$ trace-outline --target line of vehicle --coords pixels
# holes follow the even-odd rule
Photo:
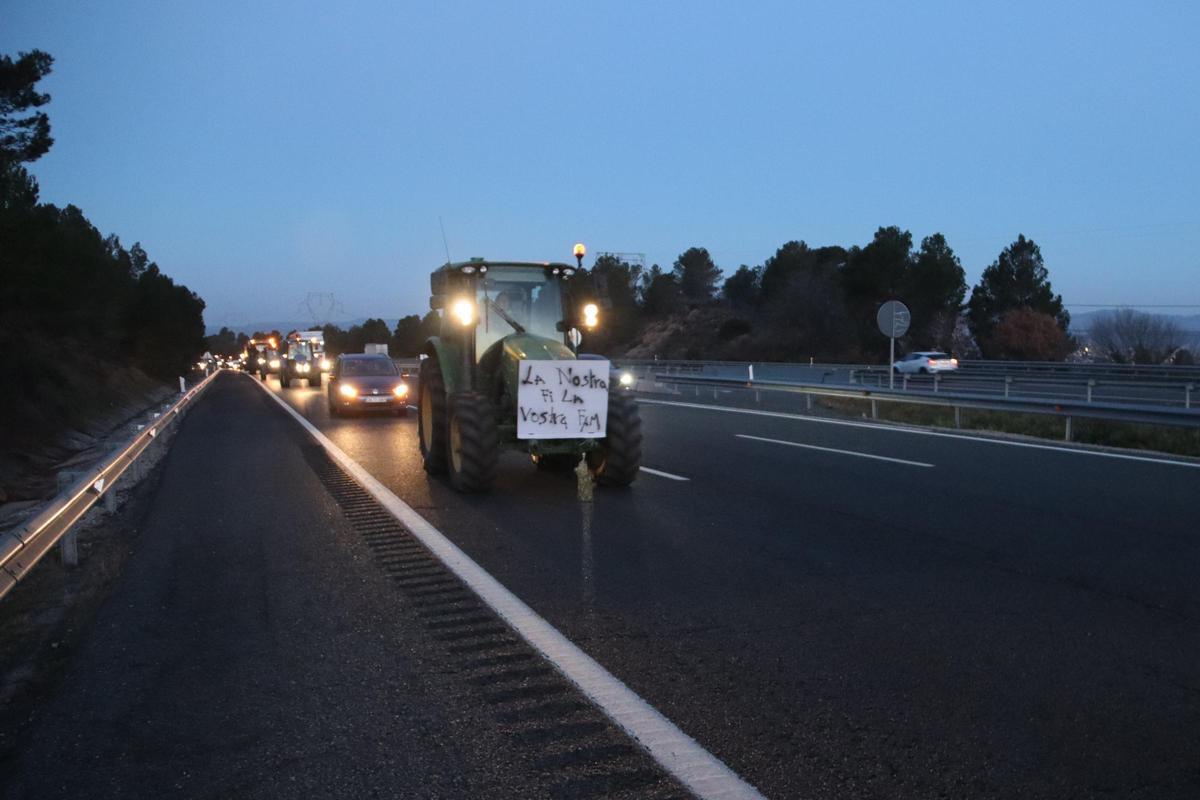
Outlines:
[[[764,800],[758,791],[567,638],[500,583],[419,514],[338,447],[301,414],[267,386],[255,381],[280,407],[299,423],[354,480],[380,503],[529,644],[537,650],[609,718],[639,744],[661,766],[700,798],[719,800]]]
[[[783,412],[777,412],[693,403],[639,398],[638,403],[642,405],[655,405],[792,420],[813,423],[872,429],[912,435],[919,435],[989,444],[1019,447],[1103,458],[1149,463],[1161,465],[1200,469],[1200,461],[1185,461],[1158,457],[1134,455],[1080,447],[1072,447],[982,436],[978,436],[897,425],[862,422]]]
[[[744,434],[734,434],[737,438],[819,451],[845,455],[924,468],[933,468],[934,464],[847,450],[801,443],[791,441]]]

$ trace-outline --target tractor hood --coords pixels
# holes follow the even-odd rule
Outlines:
[[[504,356],[506,361],[535,360],[552,360],[575,359],[575,354],[560,341],[528,333],[515,333],[505,337],[502,341]]]
[[[561,341],[529,333],[514,333],[497,342],[481,360],[481,366],[492,375],[499,373],[509,396],[515,399],[517,396],[520,360],[575,360],[575,354]]]

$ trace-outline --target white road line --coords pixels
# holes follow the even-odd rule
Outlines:
[[[287,412],[326,450],[325,451],[349,474],[520,635],[599,708],[611,720],[637,742],[660,765],[698,797],[715,800],[766,800],[758,791],[700,745],[515,596],[407,504],[379,482],[266,385],[261,388]]]
[[[650,474],[676,481],[690,481],[690,479],[686,477],[642,466],[640,469],[641,472],[645,472]]]
[[[795,447],[858,457],[919,467],[932,468],[933,464],[871,454],[860,452],[800,443],[784,440],[741,434],[734,434],[737,438],[784,445]]]
[[[1110,452],[1079,447],[1072,447],[953,433],[895,425],[861,422],[781,412],[776,412],[673,401],[654,400],[638,398],[638,405],[656,405],[689,408],[711,411],[777,418],[814,423],[873,429],[905,434],[970,441],[976,443],[1021,447],[1080,455],[1199,469],[1200,461],[1194,462]]]

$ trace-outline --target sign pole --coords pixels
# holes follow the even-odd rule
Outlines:
[[[902,303],[896,300],[891,300],[881,305],[877,312],[877,324],[882,334],[889,338],[889,362],[887,366],[889,377],[889,390],[894,390],[895,370],[895,339],[904,335],[909,329],[911,318],[909,309]]]
[[[894,370],[895,358],[895,338],[893,335],[890,339],[890,353],[888,366],[889,378],[889,390],[893,390],[894,386],[895,368]]]

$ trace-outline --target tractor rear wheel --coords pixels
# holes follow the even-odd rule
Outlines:
[[[287,375],[286,369],[280,371],[279,378],[281,388],[290,388],[290,376]]]
[[[322,374],[319,370],[314,373],[316,374],[310,373],[308,380],[308,384],[310,388],[318,388],[322,386]]]
[[[446,470],[447,455],[446,432],[446,395],[443,377],[436,357],[430,356],[420,362],[419,377],[418,408],[419,420],[418,428],[420,449],[424,468],[429,474],[443,474]]]
[[[606,437],[601,440],[598,448],[587,453],[587,464],[596,482],[606,486],[627,486],[635,479],[640,468],[642,437],[640,414],[635,400],[627,394],[611,391],[609,398]]]
[[[482,492],[490,489],[494,480],[499,452],[499,443],[494,413],[486,397],[479,392],[460,392],[451,396],[448,403],[447,458],[451,484],[455,489],[465,492]]]

